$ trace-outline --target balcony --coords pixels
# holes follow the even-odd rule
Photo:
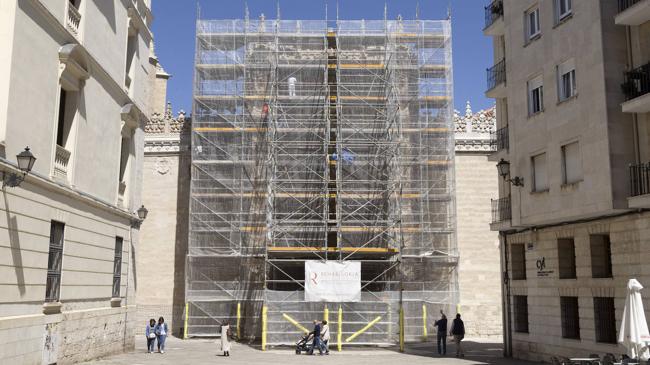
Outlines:
[[[53,172],[54,177],[62,180],[68,182],[68,166],[71,154],[72,153],[61,146],[56,145],[55,157],[54,162],[54,174]]]
[[[76,38],[80,38],[80,32],[81,14],[75,6],[69,2],[67,2],[67,8],[66,27]]]
[[[646,162],[644,163],[634,164],[629,166],[630,196],[628,199],[628,206],[631,208],[650,208],[650,162]]]
[[[627,101],[622,104],[622,108],[623,112],[634,113],[643,113],[650,112],[650,63],[649,63],[625,73],[624,78],[624,82],[621,86]]]
[[[492,132],[492,137],[496,151],[507,150],[509,149],[509,137],[508,126],[507,126],[497,130],[496,132]]]
[[[504,15],[503,6],[503,0],[495,0],[483,9],[485,9],[485,21],[484,34],[488,36],[492,36],[503,35],[505,31],[503,16]]]
[[[495,65],[487,70],[487,85],[488,89],[485,95],[490,98],[502,98],[506,96],[506,90],[505,86],[506,82],[506,67],[505,58]]]
[[[618,0],[619,12],[615,18],[615,23],[619,25],[636,26],[640,25],[650,20],[650,0]]]
[[[492,213],[492,224],[499,223],[511,220],[511,201],[509,196],[501,198],[491,201]]]

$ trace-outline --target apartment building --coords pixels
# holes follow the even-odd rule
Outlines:
[[[547,0],[497,0],[485,7],[486,22],[484,32],[494,42],[494,66],[487,70],[488,96],[496,99],[498,151],[490,157],[497,165],[495,172],[499,174],[499,197],[493,201],[492,229],[500,232],[503,277],[504,333],[507,353],[523,359],[548,361],[551,356],[583,356],[592,353],[624,353],[616,341],[624,306],[627,280],[634,277],[647,286],[650,281],[650,272],[647,267],[650,230],[648,175],[648,138],[646,114],[650,109],[648,62],[647,40],[650,21],[650,0],[595,1]],[[646,308],[650,307],[649,294],[643,292]]]
[[[146,215],[140,201],[143,148],[143,126],[149,114],[150,91],[156,59],[150,56],[152,14],[150,0],[22,0],[0,2],[0,44],[4,45],[0,57],[0,168],[3,184],[0,199],[0,335],[0,364],[60,364],[73,363],[133,348],[135,331],[141,333],[141,326],[135,326],[135,292],[139,282],[133,265],[140,223]],[[30,172],[16,157],[27,145],[33,158]]]

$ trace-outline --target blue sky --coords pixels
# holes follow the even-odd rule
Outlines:
[[[481,34],[484,23],[484,3],[476,0],[419,0],[420,14],[421,19],[442,19],[447,17],[448,10],[451,6],[454,68],[454,102],[457,110],[464,111],[466,100],[470,100],[475,111],[493,105],[493,100],[486,98],[484,94],[486,87],[486,68],[492,64],[492,48],[491,39]],[[168,98],[176,112],[180,109],[191,111],[195,24],[197,13],[196,0],[153,0],[154,22],[153,26],[156,53],[166,71],[172,75],[168,87]],[[325,0],[280,0],[281,19],[325,19]],[[344,19],[383,19],[384,0],[339,0],[339,18]],[[244,0],[200,0],[201,18],[224,19],[236,19],[244,17]],[[389,19],[395,19],[399,13],[406,19],[414,19],[417,0],[387,0]],[[251,18],[263,13],[269,18],[276,18],[276,0],[247,0]],[[336,0],[328,0],[329,18],[335,18]]]

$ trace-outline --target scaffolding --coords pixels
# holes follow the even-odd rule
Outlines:
[[[190,236],[186,267],[186,336],[215,336],[225,321],[231,323],[240,339],[261,339],[264,345],[292,344],[313,319],[327,318],[330,323],[332,343],[381,345],[423,339],[440,309],[454,312],[458,297],[455,221],[454,157],[450,21],[424,20],[316,21],[260,20],[197,20],[196,41],[190,206]],[[362,298],[356,303],[317,303],[304,301],[304,262],[308,260],[361,261]]]

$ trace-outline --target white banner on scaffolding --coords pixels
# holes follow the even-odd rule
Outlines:
[[[312,302],[357,302],[361,300],[361,262],[357,261],[346,261],[342,262],[332,261],[305,261],[305,301]]]

